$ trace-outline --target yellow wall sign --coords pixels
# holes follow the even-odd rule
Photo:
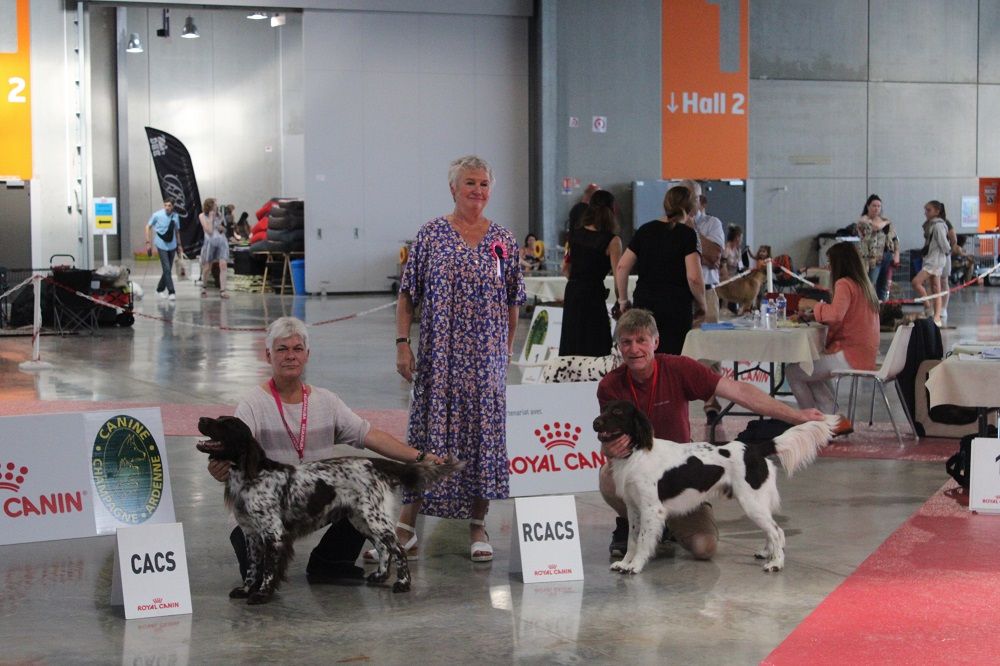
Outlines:
[[[32,176],[31,116],[30,101],[30,17],[29,0],[16,0],[14,7],[16,18],[2,9],[11,7],[10,3],[0,4],[0,20],[8,24],[16,24],[16,38],[0,40],[0,178],[16,178],[28,181]]]

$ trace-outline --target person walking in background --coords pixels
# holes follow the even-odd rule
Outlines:
[[[611,352],[611,333],[606,301],[607,295],[604,280],[611,268],[617,264],[622,254],[622,242],[618,235],[617,206],[614,196],[605,190],[598,190],[591,196],[589,205],[579,222],[580,226],[570,231],[569,249],[563,269],[569,280],[565,291],[559,355],[606,356]]]
[[[401,281],[397,308],[396,371],[414,386],[406,440],[417,449],[446,458],[449,454],[468,463],[463,471],[437,484],[421,496],[405,494],[397,531],[402,541],[415,541],[414,525],[417,514],[470,520],[470,555],[473,562],[491,562],[494,553],[484,523],[490,500],[507,498],[510,490],[505,433],[506,411],[506,378],[520,306],[526,300],[516,241],[510,231],[484,216],[494,182],[493,170],[484,159],[471,155],[456,159],[449,167],[449,184],[455,205],[452,212],[424,224],[416,235]],[[410,330],[416,306],[420,308],[419,349],[415,359],[410,343]]]
[[[705,291],[705,312],[707,321],[719,321],[719,299],[713,288],[720,283],[720,271],[725,243],[725,237],[721,220],[707,213],[708,198],[704,194],[698,193],[696,198],[698,203],[692,222],[699,237],[699,251]],[[713,423],[721,411],[721,406],[714,396],[702,406],[708,423]],[[705,363],[715,373],[721,373],[721,364],[717,361]]]
[[[226,278],[228,270],[229,247],[225,232],[225,222],[223,216],[218,209],[215,198],[209,198],[204,201],[203,212],[198,216],[204,233],[204,240],[201,251],[200,260],[202,274],[201,297],[207,297],[207,284],[208,278],[211,274],[213,264],[218,264],[219,276],[220,297],[225,299],[229,297],[226,291]]]
[[[939,293],[942,288],[942,274],[950,269],[950,244],[948,238],[947,226],[944,220],[944,206],[940,201],[933,200],[926,203],[924,207],[925,220],[923,227],[925,242],[921,252],[923,261],[921,269],[910,282],[920,297],[927,296],[926,283],[930,283],[931,293]],[[942,300],[939,295],[928,301],[924,301],[925,313],[932,315],[936,325],[942,326]]]
[[[151,254],[154,244],[157,250],[163,272],[156,288],[157,297],[166,298],[172,301],[176,299],[174,283],[172,277],[172,268],[175,257],[178,251],[183,253],[183,249],[180,244],[180,227],[179,216],[173,211],[173,200],[167,197],[163,201],[163,208],[153,213],[145,228],[145,243],[147,254]],[[155,237],[151,236],[155,231]]]
[[[861,216],[856,223],[857,233],[861,240],[859,248],[862,261],[878,297],[884,301],[888,298],[892,270],[900,264],[900,245],[895,231],[890,221],[882,215],[882,201],[876,193],[868,197]]]
[[[636,232],[615,269],[615,283],[618,291],[617,304],[622,313],[632,306],[627,297],[628,278],[634,267],[639,275],[634,294],[634,306],[650,310],[655,318],[659,335],[658,353],[680,355],[687,332],[692,328],[694,317],[692,305],[696,306],[700,317],[706,312],[705,296],[697,233],[687,222],[696,209],[695,196],[689,187],[681,185],[669,188],[664,199],[665,216],[644,224]]]
[[[875,370],[879,342],[879,302],[857,249],[849,241],[832,245],[828,252],[833,286],[833,298],[830,304],[803,298],[799,303],[800,320],[813,319],[828,326],[825,351],[814,363],[812,373],[806,373],[798,363],[787,365],[785,374],[800,409],[816,408],[825,413],[833,413],[836,401],[832,379],[833,371],[846,369]]]

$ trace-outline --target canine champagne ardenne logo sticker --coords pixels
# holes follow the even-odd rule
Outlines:
[[[94,444],[91,461],[93,478],[98,496],[109,513],[118,521],[128,524],[142,524],[156,512],[162,498],[164,479],[163,463],[156,441],[147,427],[132,416],[118,415],[107,420],[99,429]]]

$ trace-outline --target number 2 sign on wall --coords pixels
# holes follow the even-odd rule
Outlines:
[[[29,0],[16,0],[15,3],[0,3],[0,21],[10,26],[16,26],[16,31],[0,41],[0,147],[0,178],[14,178],[28,181],[32,175],[30,88],[30,17]],[[11,9],[17,16],[10,16]]]

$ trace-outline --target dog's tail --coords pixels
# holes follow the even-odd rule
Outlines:
[[[827,444],[833,436],[842,417],[834,415],[829,415],[822,421],[810,421],[791,428],[774,439],[774,449],[789,478],[797,471],[804,468],[813,462],[817,456],[819,450]]]
[[[417,463],[401,463],[380,459],[373,459],[372,464],[400,485],[412,491],[419,491],[464,468],[467,463],[450,456],[443,463],[438,464],[428,461]]]

